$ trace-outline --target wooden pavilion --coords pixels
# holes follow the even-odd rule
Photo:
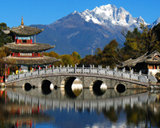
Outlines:
[[[45,51],[55,47],[55,45],[54,45],[39,43],[36,42],[36,35],[37,35],[43,31],[43,29],[40,29],[35,27],[25,26],[23,22],[23,18],[22,16],[21,24],[20,26],[11,28],[7,30],[4,30],[4,33],[10,35],[12,38],[14,42],[8,43],[4,46],[10,49],[10,55],[6,56],[8,57],[3,57],[3,60],[5,64],[16,65],[20,68],[22,65],[28,67],[28,69],[34,68],[38,68],[45,65],[45,66],[48,65],[52,64],[58,61],[60,61],[59,60],[53,57],[44,56],[43,53],[43,51]]]
[[[133,59],[131,58],[123,62],[119,65],[118,66],[119,68],[123,68],[124,67],[130,69],[135,69],[133,70],[139,72],[141,69],[142,73],[150,74],[155,75],[157,74],[155,73],[160,73],[160,53],[157,51],[152,51],[154,52],[150,53],[147,52],[141,56],[135,59]]]

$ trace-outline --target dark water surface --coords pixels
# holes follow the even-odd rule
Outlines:
[[[86,89],[73,91],[71,95],[61,88],[55,89],[45,95],[41,88],[32,88],[27,90],[20,88],[13,88],[11,89],[2,89],[0,94],[1,98],[0,109],[1,109],[0,118],[0,128],[6,127],[7,128],[17,127],[22,128],[22,127],[43,128],[147,128],[160,127],[160,103],[159,98],[160,94],[159,91],[135,90],[126,90],[120,93],[113,89],[102,90],[102,93],[95,94],[91,89]],[[76,96],[72,97],[73,93]]]

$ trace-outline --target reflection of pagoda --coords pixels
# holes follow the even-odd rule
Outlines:
[[[36,43],[36,35],[42,32],[43,30],[43,29],[41,30],[37,28],[28,26],[25,26],[23,22],[23,18],[22,17],[21,25],[17,27],[14,27],[8,30],[4,31],[5,33],[13,37],[14,42],[10,43],[7,43],[5,46],[9,48],[11,51],[9,56],[3,58],[3,61],[4,59],[5,63],[14,64],[19,66],[23,65],[35,67],[36,66],[51,64],[57,61],[57,59],[53,57],[44,56],[43,54],[43,51],[50,49],[55,47],[48,44]],[[42,52],[42,54],[40,54],[41,52]]]

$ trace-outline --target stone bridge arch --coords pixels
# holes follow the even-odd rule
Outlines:
[[[10,85],[22,87],[25,83],[29,83],[32,87],[35,86],[37,88],[41,88],[42,84],[42,81],[46,80],[50,81],[53,85],[61,88],[62,84],[62,81],[72,77],[77,78],[80,80],[83,86],[83,90],[91,88],[93,82],[98,80],[101,81],[107,85],[107,89],[112,89],[116,88],[118,84],[124,84],[126,89],[131,88],[142,88],[147,86],[145,85],[141,85],[141,83],[137,84],[138,82],[137,83],[132,81],[126,80],[124,81],[123,79],[119,78],[110,77],[106,76],[95,75],[77,74],[49,74],[51,75],[46,75],[31,77],[24,78],[22,79],[18,79],[13,81],[9,83]],[[95,95],[91,92],[86,92],[88,93],[87,95]],[[85,92],[82,96],[81,94],[80,97],[83,97],[83,95],[86,95]]]

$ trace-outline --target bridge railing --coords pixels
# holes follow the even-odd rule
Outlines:
[[[106,68],[102,68],[102,66],[94,67],[95,66],[85,67],[84,66],[80,67],[74,66],[76,67],[69,66],[65,67],[59,66],[61,67],[54,67],[54,66],[51,68],[46,68],[41,70],[31,71],[26,73],[20,74],[21,73],[17,74],[9,75],[7,80],[8,82],[11,81],[18,79],[22,79],[22,78],[38,76],[38,75],[55,74],[65,73],[72,74],[89,74],[109,76],[120,78],[128,79],[136,81],[145,82],[152,82],[156,83],[157,82],[157,78],[156,80],[155,76],[144,74],[142,74],[141,70],[139,73],[135,72],[132,71],[134,70],[128,71],[126,71],[125,68],[121,70],[118,70],[117,67],[113,69],[109,69],[111,68],[108,66]]]

